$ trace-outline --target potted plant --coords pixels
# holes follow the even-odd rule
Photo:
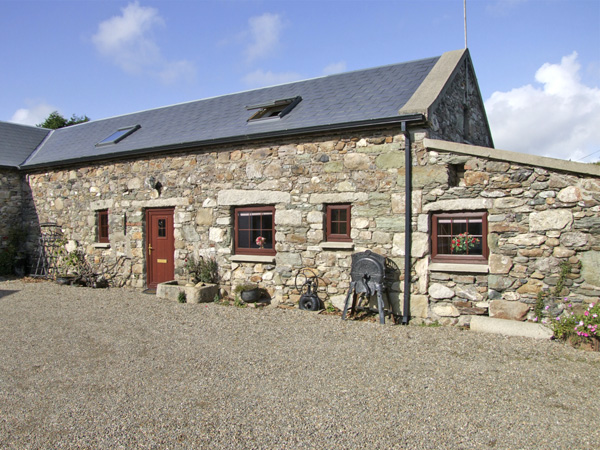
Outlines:
[[[264,291],[255,284],[244,284],[238,285],[235,289],[235,293],[240,295],[241,299],[246,303],[252,303],[256,302],[262,298]]]

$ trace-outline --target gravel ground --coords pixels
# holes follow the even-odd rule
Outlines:
[[[405,327],[350,321],[300,310],[235,308],[212,304],[181,304],[124,289],[95,290],[43,282],[3,281],[0,290],[0,449],[79,448],[106,449],[128,448],[211,449],[473,449],[599,449],[600,392],[600,354],[576,350],[556,342],[482,334],[453,328]]]

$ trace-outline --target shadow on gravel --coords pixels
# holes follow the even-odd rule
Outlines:
[[[3,298],[8,296],[14,293],[19,292],[19,290],[0,290],[0,298]]]

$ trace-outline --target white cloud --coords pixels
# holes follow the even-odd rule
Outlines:
[[[600,88],[583,85],[579,78],[580,65],[577,61],[577,52],[563,57],[560,64],[545,63],[536,71],[535,80],[542,86],[529,84],[506,92],[494,92],[485,104],[496,148],[565,159],[578,160],[600,148]]]
[[[346,63],[345,61],[339,61],[341,62],[332,63],[326,66],[323,70],[323,75],[327,75],[345,72],[347,68]]]
[[[246,84],[252,87],[259,87],[276,85],[296,81],[303,78],[300,74],[293,72],[283,72],[277,73],[270,71],[265,71],[261,69],[258,69],[244,76],[243,80]]]
[[[252,17],[249,20],[249,30],[251,42],[246,49],[246,56],[248,63],[257,59],[266,57],[278,47],[283,24],[281,17],[277,14],[266,13],[260,16]]]
[[[43,122],[48,116],[52,112],[58,109],[43,102],[35,104],[32,104],[27,108],[18,109],[13,115],[9,121],[15,123],[26,125],[36,125]]]
[[[192,63],[188,61],[180,61],[172,62],[165,59],[152,34],[157,27],[165,26],[165,22],[155,8],[142,6],[136,1],[121,9],[122,14],[111,18],[99,24],[97,33],[91,38],[99,53],[106,57],[128,74],[137,75],[147,73],[156,76],[166,83],[171,83],[180,78],[189,79],[195,77],[195,69]]]

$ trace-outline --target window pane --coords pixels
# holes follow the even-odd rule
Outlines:
[[[473,220],[469,220],[469,234],[480,236],[481,236],[483,231],[482,222],[480,219],[471,219]]]
[[[158,219],[158,237],[166,237],[166,219]]]
[[[243,229],[248,229],[250,226],[250,213],[246,213],[242,212],[238,214],[238,228]]]
[[[260,229],[261,227],[262,217],[260,213],[253,213],[251,217],[251,228],[254,229]]]
[[[263,243],[263,248],[269,249],[273,249],[273,232],[271,231],[264,231],[262,236],[265,238],[264,245]]]
[[[262,228],[265,229],[269,229],[269,230],[273,228],[273,214],[270,212],[264,212],[266,213],[262,213]]]
[[[449,237],[438,237],[438,254],[451,254],[451,238]]]
[[[482,255],[483,253],[482,239],[480,238],[476,238],[476,241],[470,249],[469,248],[468,254],[473,255]]]
[[[439,219],[438,222],[438,235],[443,235],[448,236],[452,234],[452,231],[451,220],[447,219]]]
[[[243,231],[241,229],[238,233],[238,247],[245,248],[250,248],[250,236],[248,232],[249,231]]]
[[[467,230],[467,220],[465,219],[455,219],[457,220],[453,220],[452,233],[454,235],[465,233]]]

